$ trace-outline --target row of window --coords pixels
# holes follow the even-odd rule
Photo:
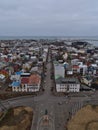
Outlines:
[[[12,89],[12,91],[17,91],[24,92],[28,92],[33,91],[31,92],[35,91],[39,91],[39,89],[27,89],[29,90],[25,89]]]
[[[71,85],[60,84],[60,86],[69,87],[76,87],[74,86],[78,87],[76,86],[80,84],[69,84]]]
[[[65,90],[78,90],[80,88],[68,88],[70,89],[62,88],[58,88],[56,89]]]
[[[65,86],[61,86],[56,88],[68,89],[76,89],[81,87],[77,86],[79,87],[76,86],[68,87]]]

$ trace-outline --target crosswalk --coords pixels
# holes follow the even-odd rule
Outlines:
[[[79,110],[84,106],[83,101],[77,101],[79,102],[75,102],[72,107],[71,112],[72,116],[74,116],[78,110]]]

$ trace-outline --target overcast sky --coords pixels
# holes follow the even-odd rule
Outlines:
[[[0,0],[0,35],[12,36],[24,36],[22,35],[29,36],[57,36],[81,36],[98,35],[98,0]]]

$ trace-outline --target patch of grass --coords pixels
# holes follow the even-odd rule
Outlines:
[[[86,106],[77,112],[75,116],[69,121],[67,126],[68,128],[68,130],[98,130],[98,106],[94,105],[93,106],[89,105]]]
[[[21,129],[26,130],[30,130],[26,128],[30,128],[32,120],[33,114],[33,112],[31,108],[27,107],[17,107],[15,108],[10,108],[7,113],[6,115],[0,123],[0,129],[1,130],[1,128],[5,127],[6,125],[8,127],[7,130],[11,130],[9,129],[15,130],[13,129],[18,130],[23,130]]]

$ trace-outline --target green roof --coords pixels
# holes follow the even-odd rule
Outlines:
[[[63,76],[59,75],[55,75],[55,80],[59,79],[59,78]]]

